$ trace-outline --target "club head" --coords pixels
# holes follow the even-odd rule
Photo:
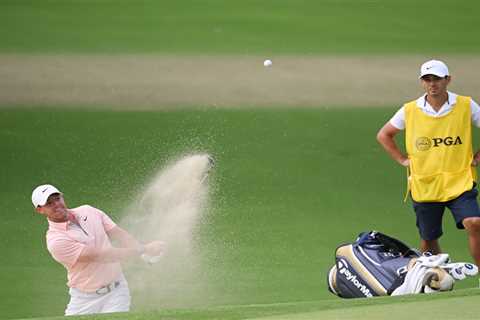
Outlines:
[[[207,161],[208,159],[207,167],[203,175],[200,180],[200,183],[202,183],[206,180],[209,175],[210,172],[215,165],[215,161],[213,157],[212,156],[207,154]]]
[[[210,168],[210,169],[214,167],[215,165],[215,160],[211,155],[207,155],[208,163],[208,164]]]

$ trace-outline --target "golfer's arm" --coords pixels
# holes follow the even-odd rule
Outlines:
[[[391,157],[401,165],[405,165],[405,163],[409,158],[403,154],[398,148],[394,138],[401,131],[389,123],[388,121],[379,131],[377,134],[377,140]]]
[[[90,246],[85,247],[77,261],[82,262],[118,262],[140,255],[144,250],[143,246],[131,235],[123,229],[117,226],[114,227],[114,228],[106,232],[110,239],[117,241],[120,246],[118,247],[111,247],[107,249],[100,249]]]
[[[115,226],[114,228],[108,231],[107,232],[107,236],[108,234],[109,238],[119,243],[121,248],[133,248],[138,250],[141,245],[141,243],[137,240],[129,233],[123,229],[118,226]]]
[[[76,262],[102,262],[106,263],[111,262],[119,262],[127,259],[132,257],[139,256],[140,252],[135,248],[119,248],[111,247],[107,249],[99,249],[92,246],[86,246],[82,251]]]

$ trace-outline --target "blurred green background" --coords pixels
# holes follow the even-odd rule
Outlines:
[[[474,40],[478,37],[478,20],[476,14],[480,8],[480,2],[468,0],[451,1],[443,0],[432,1],[424,0],[260,0],[229,1],[221,0],[189,0],[169,1],[93,0],[43,1],[31,0],[13,1],[5,0],[0,3],[0,50],[4,52],[50,52],[54,53],[65,52],[141,53],[208,54],[325,54],[339,54],[360,53],[364,54],[459,53],[479,53],[480,43]]]

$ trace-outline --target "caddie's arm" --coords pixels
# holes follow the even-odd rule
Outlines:
[[[377,140],[391,157],[402,166],[408,167],[410,163],[408,157],[401,152],[397,146],[394,137],[401,131],[395,127],[388,121],[379,131],[377,134]]]

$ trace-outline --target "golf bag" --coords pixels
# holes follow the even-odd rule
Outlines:
[[[368,297],[389,295],[398,287],[403,283],[408,270],[408,265],[412,258],[416,258],[420,257],[420,253],[398,240],[388,236],[379,232],[362,232],[354,243],[341,245],[336,249],[335,258],[336,263],[329,271],[327,280],[329,291],[338,296],[344,298]]]

